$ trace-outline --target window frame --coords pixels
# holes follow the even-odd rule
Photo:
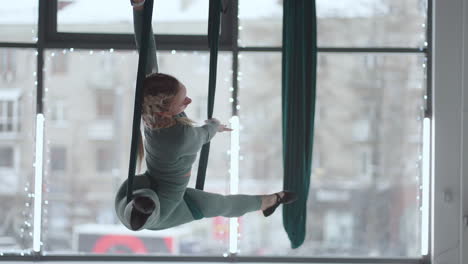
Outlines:
[[[39,0],[38,34],[37,43],[5,42],[0,42],[0,48],[32,48],[37,50],[37,90],[36,113],[42,115],[44,107],[43,103],[44,93],[44,75],[43,71],[45,52],[49,49],[101,49],[134,50],[135,46],[132,34],[69,33],[57,32],[57,0]],[[264,263],[268,262],[327,263],[391,263],[395,264],[408,263],[430,263],[431,250],[428,255],[419,258],[366,258],[314,257],[254,257],[230,255],[226,257],[206,256],[123,256],[105,255],[101,256],[91,255],[73,255],[51,254],[44,255],[41,251],[22,256],[18,255],[0,256],[0,262],[5,261],[117,261],[131,262],[152,261],[189,262],[249,262]],[[232,82],[233,92],[232,115],[238,115],[237,104],[239,61],[239,52],[281,52],[283,48],[270,46],[260,47],[240,47],[237,41],[239,33],[238,8],[239,0],[222,0],[228,10],[222,15],[221,33],[220,37],[219,50],[232,52]],[[427,101],[425,112],[425,117],[432,119],[432,25],[433,16],[432,0],[428,0],[426,34],[427,46],[419,48],[395,47],[373,47],[359,48],[337,47],[318,47],[318,53],[398,53],[425,54],[427,59],[427,81],[426,85]],[[163,50],[203,51],[208,50],[207,36],[197,35],[157,35],[158,49]]]

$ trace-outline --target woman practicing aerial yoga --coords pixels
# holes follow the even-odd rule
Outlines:
[[[268,195],[222,195],[186,187],[190,178],[191,168],[200,149],[218,133],[227,132],[232,130],[214,118],[207,120],[203,126],[197,127],[186,115],[184,111],[192,101],[187,95],[187,88],[175,78],[167,74],[157,73],[157,59],[153,32],[150,30],[148,60],[143,88],[142,118],[144,125],[145,140],[144,145],[140,134],[138,159],[141,161],[146,154],[147,169],[145,173],[135,176],[133,180],[133,195],[131,200],[127,201],[126,193],[127,187],[127,179],[121,186],[116,194],[115,203],[116,212],[121,222],[129,229],[134,231],[143,229],[158,230],[169,228],[193,221],[205,217],[223,216],[228,217],[238,217],[253,211],[261,210],[265,216],[271,215],[280,204],[287,204],[296,200],[296,194],[284,191]],[[143,4],[144,0],[132,0],[135,35],[137,46],[141,46]]]

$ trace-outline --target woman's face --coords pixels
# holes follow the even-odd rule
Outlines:
[[[170,109],[169,111],[171,115],[176,115],[184,111],[188,105],[192,102],[192,98],[187,97],[187,90],[185,86],[181,83],[179,85],[179,90],[177,94],[175,95],[171,104]]]

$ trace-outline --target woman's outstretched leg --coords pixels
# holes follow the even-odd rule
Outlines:
[[[186,192],[190,199],[194,202],[205,218],[220,216],[227,217],[239,217],[247,213],[255,211],[267,209],[276,204],[278,195],[283,198],[285,194],[283,191],[275,194],[265,195],[224,195],[207,192],[191,188],[187,188]],[[181,201],[171,214],[156,226],[148,229],[161,230],[188,223],[195,220],[191,213],[190,209],[185,201]]]
[[[186,189],[187,194],[193,202],[203,214],[203,217],[207,218],[216,216],[233,217],[238,217],[250,212],[260,210],[262,205],[262,196],[258,195],[222,195],[203,191],[191,188]],[[165,229],[191,222],[195,220],[188,205],[185,201],[181,201],[172,213],[154,227],[148,229],[154,229],[156,230]]]
[[[232,217],[238,217],[247,213],[260,210],[262,205],[262,195],[224,195],[202,191],[197,189],[187,188],[186,192],[197,205],[205,217],[213,217],[217,216]]]

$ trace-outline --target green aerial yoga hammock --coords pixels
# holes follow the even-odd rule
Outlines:
[[[212,118],[213,114],[216,84],[216,80],[218,51],[219,41],[220,23],[220,19],[222,8],[221,0],[210,0],[209,5],[208,34],[208,41],[210,49],[209,81],[208,102],[208,107],[207,111],[208,115],[208,119]],[[208,157],[210,148],[210,141],[203,146],[200,154],[196,185],[196,189],[203,190],[206,176],[206,170],[208,161]]]
[[[143,97],[143,82],[145,77],[145,70],[147,65],[148,43],[149,33],[151,28],[151,24],[153,8],[153,0],[146,0],[144,6],[143,15],[142,32],[140,45],[138,67],[135,94],[135,98],[132,133],[131,148],[128,176],[127,187],[127,204],[132,200],[133,192],[133,178],[135,173],[137,158],[137,148],[140,132],[141,112]]]
[[[297,248],[304,242],[306,229],[307,198],[309,190],[312,158],[316,88],[317,37],[315,0],[285,0],[283,4],[283,45],[282,70],[283,149],[284,177],[284,189],[298,193],[298,202],[283,206],[283,224],[290,240],[292,248]]]
[[[145,71],[147,63],[148,45],[148,38],[150,34],[153,5],[153,0],[146,0],[144,5],[141,41],[140,43],[138,68],[136,86],[131,147],[129,168],[127,186],[127,202],[132,201],[133,191],[133,180],[135,173],[137,157],[137,151],[138,139],[140,131],[142,96],[143,83],[145,76]],[[209,87],[208,98],[208,119],[212,118],[213,113],[216,83],[217,57],[219,41],[220,19],[220,14],[222,10],[221,0],[209,0],[208,38],[210,51]],[[200,161],[196,186],[197,189],[203,189],[205,178],[209,152],[209,142],[203,146],[200,156]],[[184,198],[195,219],[200,219],[204,216],[191,199],[185,194]]]

